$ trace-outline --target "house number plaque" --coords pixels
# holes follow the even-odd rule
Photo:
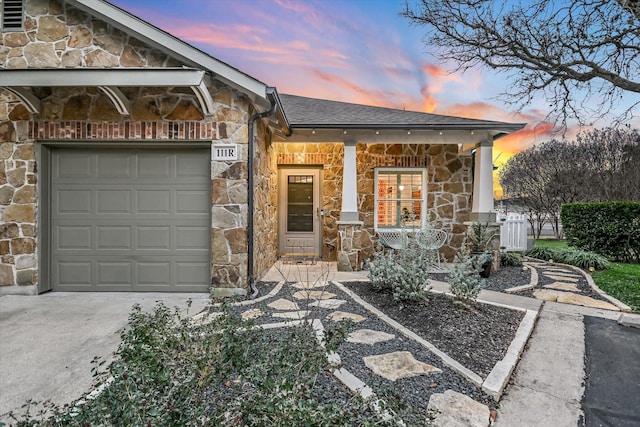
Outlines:
[[[212,160],[225,161],[234,160],[238,160],[238,146],[235,144],[222,144],[218,145],[212,145]]]

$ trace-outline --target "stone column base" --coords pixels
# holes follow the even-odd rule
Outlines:
[[[337,221],[338,230],[337,253],[337,271],[360,271],[362,268],[362,262],[363,262],[360,248],[355,247],[354,242],[354,234],[360,230],[363,225],[363,221]]]

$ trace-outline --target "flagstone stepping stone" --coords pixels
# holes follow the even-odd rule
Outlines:
[[[442,371],[434,366],[416,360],[410,352],[406,351],[399,351],[390,353],[364,357],[363,359],[366,366],[378,375],[391,381],[395,381],[399,379],[412,377],[434,373],[438,373]]]
[[[566,269],[556,268],[543,268],[542,270],[545,272],[551,272],[549,273],[568,275],[574,275],[572,276],[578,275],[575,271]]]
[[[387,341],[395,338],[395,335],[379,331],[368,329],[360,329],[349,333],[346,341],[351,343],[368,344],[372,345],[381,342]]]
[[[241,316],[244,321],[252,319],[259,317],[260,317],[265,313],[260,309],[252,309],[242,312]]]
[[[574,277],[558,275],[545,273],[543,272],[544,276],[554,280],[563,281],[574,282],[578,282],[580,278],[573,276]]]
[[[607,309],[608,310],[619,311],[619,308],[612,304],[604,301],[598,300],[582,295],[573,293],[553,290],[544,289],[534,291],[534,297],[546,301],[577,305],[595,308]]]
[[[355,322],[360,322],[366,319],[364,316],[358,314],[347,312],[339,311],[335,311],[326,316],[328,320],[336,322],[345,320],[349,320]]]
[[[543,288],[554,289],[573,292],[578,292],[580,291],[575,283],[566,283],[557,281],[551,284],[543,286]]]
[[[299,310],[299,306],[295,302],[282,298],[268,304],[268,307],[279,310]]]
[[[430,397],[427,410],[433,418],[433,423],[434,427],[487,427],[489,423],[490,411],[486,405],[475,401],[468,396],[452,390],[448,390],[443,393],[435,393]]]
[[[272,313],[272,316],[277,318],[292,319],[303,319],[308,316],[310,312],[309,311],[301,310],[297,310],[299,311],[280,312]]]
[[[325,299],[327,300],[323,300],[315,301],[309,304],[309,306],[311,306],[328,309],[335,309],[339,308],[342,304],[346,303],[346,301],[341,299]]]
[[[324,282],[298,282],[291,285],[293,288],[300,289],[313,289],[318,288],[325,287],[329,284],[328,283],[323,281]]]
[[[336,296],[336,294],[325,291],[321,291],[308,290],[304,291],[299,291],[294,293],[293,296],[294,298],[303,300],[306,299],[330,299]]]

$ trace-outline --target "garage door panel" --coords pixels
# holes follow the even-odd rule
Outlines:
[[[147,213],[170,214],[171,212],[170,208],[171,204],[171,192],[167,190],[137,190],[136,195],[137,205],[136,212],[143,213]]]
[[[186,227],[178,226],[176,229],[176,249],[181,250],[190,249],[201,250],[206,247],[207,247],[210,241],[210,232],[208,227]]]
[[[171,263],[168,261],[164,262],[137,262],[137,269],[138,283],[142,285],[151,285],[165,287],[169,287],[171,283]]]
[[[89,259],[85,261],[62,261],[57,263],[54,267],[54,276],[58,284],[66,291],[69,287],[80,288],[90,286],[93,281],[92,278],[92,263]]]
[[[137,249],[146,249],[171,250],[171,231],[169,226],[159,226],[155,227],[139,226],[137,229]]]
[[[66,156],[62,157],[58,157],[55,166],[54,177],[63,180],[67,179],[72,180],[85,179],[89,179],[93,177],[93,160],[94,156],[89,153],[77,153],[70,153]]]
[[[97,171],[97,178],[100,179],[115,178],[119,180],[133,179],[135,171],[133,167],[133,162],[131,156],[121,154],[117,154],[112,154],[96,155]]]
[[[55,290],[168,291],[207,291],[210,284],[210,236],[211,232],[210,205],[210,149],[150,149],[111,147],[107,148],[56,148],[52,150],[52,174],[51,263]]]
[[[176,195],[177,202],[176,205],[176,213],[197,214],[204,214],[208,215],[210,210],[210,200],[208,191],[177,190]]]
[[[115,249],[124,250],[128,250],[132,248],[131,231],[131,226],[109,226],[99,225],[96,226],[97,236],[97,240],[96,249],[101,250],[111,250]]]
[[[55,199],[55,213],[62,214],[92,214],[92,190],[72,189],[68,190],[60,190],[56,192]]]
[[[53,240],[58,243],[54,249],[59,251],[70,250],[87,250],[92,248],[92,227],[79,225],[79,226],[68,225],[70,226],[57,226],[54,231],[58,238]]]
[[[207,282],[210,280],[209,275],[205,272],[209,270],[209,263],[203,263],[181,262],[176,262],[176,270],[178,278],[177,287],[196,286],[203,282]]]
[[[168,154],[155,154],[157,155],[138,156],[138,177],[143,179],[146,178],[163,178],[167,179],[175,176],[172,170],[171,165],[174,155]]]
[[[117,286],[130,288],[132,281],[132,263],[127,261],[100,261],[96,262],[97,274],[97,280],[96,282],[97,286]]]

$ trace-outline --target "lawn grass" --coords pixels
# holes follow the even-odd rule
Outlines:
[[[597,286],[608,294],[618,299],[631,307],[635,312],[640,312],[640,264],[628,264],[612,263],[612,268],[608,270],[598,271],[594,272],[592,276]]]
[[[553,248],[568,248],[568,246],[566,240],[548,239],[537,239],[535,243],[536,246],[539,246]]]

